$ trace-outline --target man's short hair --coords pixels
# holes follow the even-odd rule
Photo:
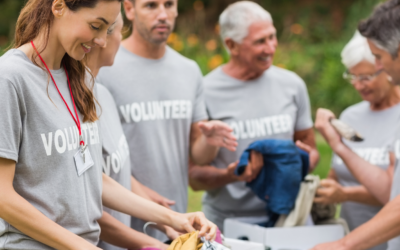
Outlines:
[[[220,16],[219,20],[220,28],[220,34],[223,41],[228,38],[230,38],[237,43],[241,43],[248,34],[248,30],[251,25],[255,22],[260,21],[268,21],[273,22],[272,18],[269,12],[262,8],[261,6],[254,2],[248,1],[240,1],[235,3],[228,6],[223,12]]]
[[[355,34],[352,38],[346,45],[342,51],[341,54],[342,59],[342,63],[346,66],[347,70],[355,66],[361,62],[364,61],[370,62],[372,64],[376,63],[375,62],[375,58],[372,53],[370,49],[366,38],[361,35],[357,30]]]
[[[397,56],[400,43],[400,0],[390,0],[377,6],[374,10],[372,14],[368,19],[361,21],[358,27],[361,34],[371,40],[378,47],[385,50],[390,53],[393,58],[396,58]]]

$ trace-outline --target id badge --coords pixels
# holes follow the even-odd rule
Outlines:
[[[82,154],[81,150],[77,150],[79,151],[74,155],[74,159],[78,176],[80,176],[91,167],[95,164],[94,163],[89,150],[85,149],[84,154]],[[85,159],[82,158],[85,157]]]

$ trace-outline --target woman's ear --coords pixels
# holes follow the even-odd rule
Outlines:
[[[57,18],[62,17],[65,11],[65,9],[66,5],[64,0],[54,0],[52,6],[52,11],[55,17]]]
[[[134,21],[135,13],[135,3],[134,3],[130,0],[125,0],[123,5],[124,5],[125,14],[128,20],[133,21]]]

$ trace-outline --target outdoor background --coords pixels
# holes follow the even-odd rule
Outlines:
[[[311,101],[313,112],[319,107],[329,108],[338,115],[348,106],[361,100],[351,85],[342,79],[342,74],[345,69],[341,63],[340,52],[353,35],[360,20],[367,17],[379,0],[255,0],[271,13],[278,32],[279,47],[274,60],[275,65],[294,71],[304,79],[307,85]],[[218,36],[218,16],[230,3],[237,2],[233,0],[179,0],[179,15],[175,31],[170,37],[168,42],[170,46],[185,56],[195,60],[205,74],[227,61],[228,57]],[[11,43],[14,35],[15,24],[20,10],[26,0],[0,0],[0,56]],[[317,135],[318,148],[321,155],[321,160],[315,172],[324,178],[329,170],[331,151],[322,138]],[[194,192],[190,191],[189,211],[196,211],[201,210],[201,192]]]

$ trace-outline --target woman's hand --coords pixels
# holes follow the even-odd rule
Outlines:
[[[341,203],[347,200],[346,194],[344,189],[339,183],[334,180],[330,179],[325,179],[321,181],[320,186],[317,190],[316,195],[315,199],[314,197],[314,202],[318,203],[327,204],[337,203]]]
[[[145,190],[150,199],[154,202],[169,209],[171,209],[170,206],[175,205],[176,202],[168,199],[159,194],[153,190],[149,188],[148,188]]]
[[[342,241],[334,241],[336,242],[331,242],[318,245],[311,249],[312,250],[348,250],[350,249],[346,247]]]
[[[335,115],[329,110],[320,108],[317,111],[316,117],[315,128],[320,132],[332,149],[336,152],[338,147],[342,145],[343,145],[340,134],[336,131],[334,127],[331,125],[330,120],[335,118]]]
[[[172,223],[171,227],[175,229],[176,231],[184,233],[188,233],[196,231],[199,231],[199,236],[204,237],[208,240],[214,240],[216,236],[217,228],[215,224],[210,221],[206,219],[205,215],[201,212],[195,212],[193,213],[189,213],[183,214],[175,213],[175,215],[172,219]]]
[[[182,234],[178,232],[172,228],[167,226],[165,226],[165,233],[170,240],[174,240],[180,236]]]

